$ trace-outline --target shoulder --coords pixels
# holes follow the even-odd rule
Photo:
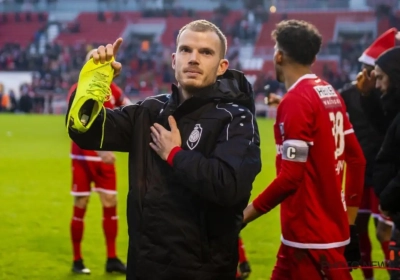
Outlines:
[[[338,93],[343,96],[345,96],[353,93],[357,91],[356,83],[354,82],[350,83],[348,83],[344,85],[341,89],[338,90]]]
[[[246,117],[247,116],[252,118],[254,117],[250,110],[246,107],[242,105],[234,103],[234,102],[227,103],[223,102],[220,102],[216,104],[215,109],[217,113],[216,115],[220,118],[228,118],[232,121],[236,118],[241,118],[245,119]]]
[[[251,110],[244,106],[239,104],[233,103],[227,103],[221,102],[216,104],[215,109],[215,116],[217,116],[218,120],[222,122],[223,126],[227,128],[223,132],[224,138],[226,134],[226,139],[234,137],[239,137],[248,139],[252,142],[257,142],[260,140],[257,138],[258,132],[257,121]]]
[[[284,107],[291,107],[293,106],[298,107],[299,105],[312,104],[315,93],[314,89],[310,88],[310,86],[305,86],[301,87],[297,87],[294,89],[287,92],[282,99],[280,105],[279,103],[278,109]]]
[[[122,109],[128,109],[128,110],[132,108],[140,108],[144,109],[145,108],[148,110],[160,110],[169,100],[170,95],[168,94],[162,94],[160,95],[152,96],[145,99],[134,104],[127,105],[122,107]]]
[[[277,109],[277,117],[281,119],[289,116],[293,117],[295,121],[301,116],[306,117],[315,116],[320,110],[320,106],[321,102],[318,94],[315,89],[311,86],[305,86],[303,87],[299,87],[287,93],[282,100]]]
[[[162,106],[169,101],[170,97],[170,94],[163,94],[159,95],[153,96],[147,98],[142,101],[141,101],[137,104],[143,107],[147,107],[149,108]]]

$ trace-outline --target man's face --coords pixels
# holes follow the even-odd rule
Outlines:
[[[380,90],[383,93],[381,94],[386,94],[389,88],[390,84],[389,80],[389,76],[385,73],[382,70],[377,64],[375,67],[374,73],[375,71],[376,85],[375,83],[376,88]]]
[[[197,32],[190,30],[184,30],[181,34],[178,43],[176,52],[172,56],[172,67],[175,71],[175,77],[181,87],[188,92],[208,86],[215,83],[217,76],[222,75],[227,69],[229,64],[227,60],[221,57],[221,51],[222,45],[218,36],[215,32]]]
[[[283,58],[283,53],[279,48],[277,44],[276,44],[274,48],[275,49],[274,58],[273,63],[274,61],[274,65],[276,76],[276,80],[282,83],[284,83],[284,79],[282,67],[281,66]]]

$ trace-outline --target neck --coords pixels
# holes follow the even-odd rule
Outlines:
[[[288,68],[283,71],[284,80],[285,82],[284,83],[287,90],[303,76],[307,74],[312,74],[312,72],[310,66],[301,66],[297,65],[295,66],[288,66],[286,67]]]
[[[185,90],[181,88],[179,88],[179,105],[186,101],[188,99],[192,97],[193,95],[188,92]]]
[[[204,96],[204,94],[211,93],[208,91],[212,90],[214,84],[210,84],[202,87],[196,88],[194,87],[189,90],[182,88],[178,83],[179,95],[179,104],[181,104],[187,100],[195,96],[201,97],[199,96]]]

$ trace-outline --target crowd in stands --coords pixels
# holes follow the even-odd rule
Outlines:
[[[77,80],[87,52],[96,46],[110,42],[94,42],[90,44],[78,42],[74,45],[63,45],[55,43],[48,43],[43,54],[24,48],[17,44],[6,44],[0,48],[0,71],[34,71],[31,84],[23,84],[20,88],[20,96],[31,100],[26,107],[28,111],[40,112],[44,107],[44,99],[40,97],[43,92],[53,95],[67,92],[70,86]],[[171,53],[176,49],[174,44],[168,46],[162,45],[160,41],[154,40],[144,40],[132,34],[125,38],[117,59],[124,65],[124,70],[116,82],[118,83],[128,96],[157,94],[169,91],[169,84],[175,81],[173,71],[171,67]],[[219,26],[229,36],[233,39],[227,55],[232,68],[242,70],[239,61],[239,48],[243,42],[254,43],[263,22],[268,21],[268,14],[262,6],[258,5],[257,1],[247,0],[247,9],[242,18],[238,20],[234,26],[224,26],[223,21],[230,9],[223,4],[214,11],[213,22]],[[346,39],[339,41],[330,46],[339,49],[342,53],[340,66],[337,71],[333,71],[327,67],[324,71],[324,78],[330,82],[335,88],[339,89],[351,79],[351,75],[358,72],[360,66],[357,60],[359,56],[373,38],[366,37],[361,39],[352,40]],[[274,91],[283,94],[285,90],[274,78],[274,73],[262,73],[258,78],[254,86],[255,92],[265,94],[265,85],[269,85],[269,91]],[[5,101],[0,104],[0,110],[14,110],[18,107],[17,101],[10,102],[15,98],[15,93],[5,93],[1,87],[0,96],[9,95],[8,106]],[[160,11],[143,10],[143,16],[152,16]],[[191,13],[191,11],[174,11],[178,13]],[[79,25],[73,31],[79,33]]]

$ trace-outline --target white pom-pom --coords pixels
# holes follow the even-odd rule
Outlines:
[[[399,40],[400,42],[400,32],[397,32],[395,36],[396,40]]]

